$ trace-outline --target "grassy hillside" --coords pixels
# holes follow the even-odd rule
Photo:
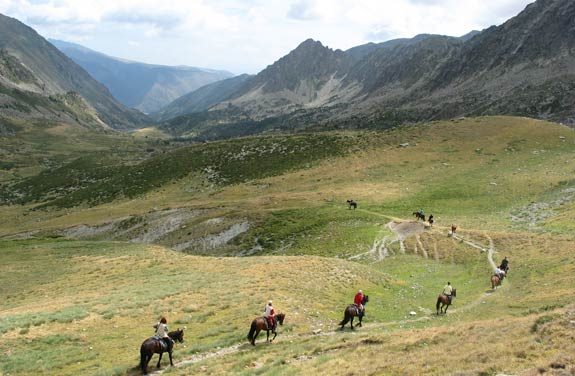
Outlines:
[[[151,153],[142,152],[138,143],[122,155],[90,153],[45,173],[4,184],[3,197],[18,197],[18,205],[4,205],[0,245],[0,354],[0,374],[137,374],[138,348],[159,315],[167,315],[171,329],[186,326],[186,344],[176,346],[175,359],[180,363],[170,374],[414,374],[568,374],[574,370],[575,306],[575,262],[571,247],[575,238],[574,132],[566,127],[522,118],[493,117],[403,127],[387,132],[353,132],[250,138],[169,149],[167,145]],[[262,344],[252,348],[245,340],[249,324],[269,298],[288,315],[274,346]],[[363,329],[336,331],[343,310],[359,287],[371,296]],[[500,289],[491,292],[489,256],[497,263],[506,255],[511,259],[511,274]],[[447,316],[435,316],[435,299],[448,279],[459,292]],[[411,212],[420,208],[435,215],[436,225],[429,229],[410,222]],[[446,236],[451,223],[458,223],[458,238]],[[345,200],[353,197],[359,204],[358,210],[348,210]]]

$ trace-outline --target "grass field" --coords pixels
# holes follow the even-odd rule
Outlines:
[[[122,157],[112,153],[103,158],[91,153],[44,174],[33,173],[3,186],[3,197],[19,192],[20,205],[3,205],[0,226],[0,354],[0,374],[137,375],[138,349],[160,315],[167,315],[171,329],[186,327],[185,344],[176,346],[175,361],[189,361],[166,371],[170,374],[254,374],[277,375],[304,374],[436,374],[485,375],[508,374],[573,374],[575,368],[575,262],[572,245],[575,238],[575,133],[566,127],[522,118],[493,117],[434,123],[381,132],[351,132],[239,139],[147,153],[136,140]],[[245,339],[251,321],[269,298],[288,316],[275,344],[250,347]],[[343,310],[359,287],[371,296],[363,329],[336,331]],[[410,213],[420,208],[435,215],[436,226],[398,242],[387,222],[411,220]],[[489,281],[492,270],[485,251],[492,241],[495,263],[507,255],[511,261],[511,276],[493,293]],[[435,316],[435,299],[448,279],[458,289],[458,296],[446,316]],[[61,235],[76,226],[89,226],[92,235],[69,240]],[[152,237],[152,219],[161,214],[167,231]],[[477,247],[447,236],[450,223],[458,223],[459,235]],[[246,230],[225,239],[226,232],[237,223],[247,223]],[[167,209],[194,213],[184,219],[166,216]],[[369,251],[387,243],[384,259]],[[360,204],[357,210],[348,210],[344,200],[352,198]],[[169,248],[188,243],[193,245],[179,253]],[[153,244],[131,243],[140,238],[155,238]],[[150,129],[137,137],[156,134]],[[253,257],[220,257],[249,254]]]

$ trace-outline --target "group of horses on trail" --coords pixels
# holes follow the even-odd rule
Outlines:
[[[155,336],[147,339],[142,343],[140,350],[140,367],[143,373],[147,375],[147,366],[154,354],[159,354],[159,358],[156,366],[160,369],[160,363],[164,352],[168,353],[171,367],[173,366],[172,353],[175,342],[183,342],[184,333],[183,329],[179,329],[168,333],[170,340],[159,338]],[[252,321],[247,338],[251,344],[255,346],[255,341],[261,331],[266,331],[266,341],[271,342],[277,337],[277,323],[283,325],[285,318],[285,313],[278,313],[275,317],[276,319],[274,325],[269,325],[266,317],[258,317]],[[344,319],[339,323],[341,331],[349,321],[352,330],[354,330],[354,318],[358,317],[358,322],[356,326],[362,327],[362,320],[365,314],[365,306],[369,300],[368,295],[364,295],[361,302],[363,309],[354,303],[347,306],[344,312]],[[456,288],[451,289],[451,297],[442,293],[438,296],[436,304],[437,315],[442,314],[446,314],[448,308],[451,304],[451,299],[456,297]],[[509,270],[507,258],[506,257],[499,268],[506,273],[499,276],[496,272],[491,278],[492,290],[501,285],[501,281]],[[425,216],[420,210],[412,213],[418,219],[425,221]],[[357,203],[352,200],[347,200],[350,209],[357,209]],[[449,235],[451,236],[455,233],[457,226],[452,224]],[[431,215],[429,221],[430,225],[434,222]],[[270,331],[273,335],[270,341]]]

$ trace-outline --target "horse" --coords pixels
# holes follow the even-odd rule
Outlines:
[[[277,334],[277,321],[282,326],[285,318],[285,313],[279,313],[275,316],[276,322],[273,328],[269,328],[266,317],[259,317],[253,320],[247,338],[252,345],[255,346],[255,341],[261,330],[266,330],[267,335],[266,342],[272,342],[276,338]],[[270,331],[274,334],[273,338],[269,341]]]
[[[497,286],[500,286],[501,284],[501,279],[497,274],[496,276],[495,274],[491,276],[491,280],[492,290],[495,290]]]
[[[425,215],[420,213],[421,212],[416,211],[411,214],[415,216],[417,220],[422,219],[420,220],[425,221]]]
[[[150,337],[143,342],[140,349],[141,360],[140,363],[140,368],[145,376],[147,373],[147,366],[152,357],[155,353],[159,354],[159,359],[157,364],[157,368],[160,368],[160,360],[161,362],[163,352],[168,352],[171,366],[173,366],[172,356],[173,346],[174,344],[171,340],[168,345],[165,340],[155,337]],[[184,329],[179,329],[175,331],[169,332],[168,335],[174,342],[183,342]]]
[[[448,297],[444,294],[440,294],[437,299],[436,307],[437,313],[438,316],[441,313],[445,314],[450,304],[451,304]],[[456,297],[456,290],[455,287],[452,291],[452,298]],[[445,310],[443,310],[443,307],[445,307]]]
[[[457,229],[457,225],[453,224],[451,226],[451,235],[454,235]]]
[[[350,321],[351,329],[354,330],[353,321],[356,316],[360,319],[358,325],[360,328],[362,325],[362,319],[364,315],[365,306],[369,300],[368,295],[364,295],[362,302],[363,307],[364,305],[364,310],[360,312],[359,311],[358,307],[354,304],[349,305],[344,311],[344,318],[339,325],[341,326],[340,330],[343,330],[345,325]]]
[[[353,200],[347,200],[346,202],[348,203],[349,207],[349,209],[352,209],[353,207],[354,211],[357,207],[357,203]]]

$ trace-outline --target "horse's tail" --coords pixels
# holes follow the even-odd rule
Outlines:
[[[146,372],[146,365],[147,355],[143,343],[140,350],[140,357],[141,355],[140,364],[141,371],[145,374]]]
[[[256,320],[254,320],[251,325],[250,331],[249,332],[247,336],[247,339],[251,342],[253,341],[253,337],[257,329],[257,325]]]
[[[441,302],[441,298],[440,295],[437,299],[436,308],[436,310],[439,310]]]

